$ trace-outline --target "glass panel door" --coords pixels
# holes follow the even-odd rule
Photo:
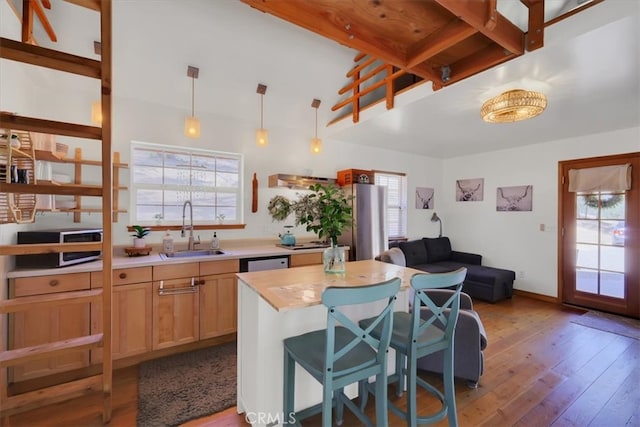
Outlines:
[[[594,193],[586,194],[582,193],[577,195],[576,206],[576,291],[623,299],[625,298],[625,258],[624,235],[626,206],[624,193]]]

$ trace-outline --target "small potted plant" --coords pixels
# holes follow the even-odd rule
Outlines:
[[[145,237],[152,231],[150,229],[137,225],[133,225],[134,234],[132,234],[134,247],[139,248],[144,248],[146,245]]]

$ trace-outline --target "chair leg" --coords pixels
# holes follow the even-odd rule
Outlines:
[[[383,371],[378,375],[376,376],[375,389],[376,422],[376,426],[388,426],[388,411],[387,388],[387,377],[386,366]]]
[[[395,361],[396,365],[395,372],[397,377],[396,392],[396,396],[399,397],[404,393],[405,387],[405,362],[406,358],[404,354],[401,353],[396,350],[396,357]]]
[[[443,377],[445,401],[447,406],[447,414],[450,427],[451,426],[457,426],[458,424],[456,407],[453,362],[454,359],[453,354],[453,342],[445,351],[444,356],[444,362]]]
[[[329,382],[331,382],[333,378],[328,378],[325,376],[323,383],[323,390],[322,413],[322,423],[323,427],[331,427],[332,423],[332,413],[333,395],[333,391]]]
[[[283,408],[284,418],[288,420],[292,417],[295,417],[294,411],[295,379],[295,360],[290,356],[289,352],[285,349],[284,366],[283,396]]]
[[[407,426],[413,427],[417,425],[417,369],[416,370],[417,361],[415,355],[407,355],[407,361],[406,374],[407,382],[406,386],[407,390],[407,394],[406,398],[407,404]]]
[[[341,388],[334,391],[334,393],[336,404],[336,424],[339,426],[343,424],[344,402],[343,400],[345,397],[343,393],[344,389]]]
[[[364,412],[367,404],[368,402],[368,380],[365,379],[358,382],[358,393],[360,406],[359,407],[362,412]]]

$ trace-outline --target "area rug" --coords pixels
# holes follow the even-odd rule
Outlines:
[[[176,426],[188,421],[218,412],[236,404],[236,342],[212,347],[144,362],[139,366],[139,380],[137,425],[141,427]]]
[[[640,340],[640,320],[625,317],[596,311],[589,311],[584,314],[572,320],[573,323],[604,331],[613,333]]]

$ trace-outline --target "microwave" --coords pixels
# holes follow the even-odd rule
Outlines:
[[[21,231],[17,231],[17,244],[71,243],[94,242],[102,242],[103,229],[58,229],[56,230],[43,230]],[[99,259],[101,255],[101,251],[96,251],[65,252],[21,255],[16,255],[16,268],[54,268],[67,266]]]

